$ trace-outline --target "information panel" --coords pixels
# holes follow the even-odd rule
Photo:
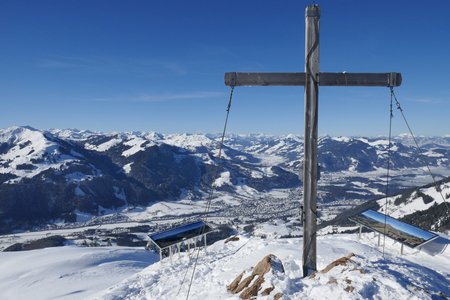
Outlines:
[[[193,223],[187,224],[162,232],[150,235],[150,239],[161,249],[181,242],[185,240],[193,238],[207,233],[213,229],[203,221],[199,221]]]
[[[369,209],[355,216],[348,218],[352,221],[382,234],[383,234],[412,248],[417,247],[438,237],[438,235],[398,220],[375,211]]]

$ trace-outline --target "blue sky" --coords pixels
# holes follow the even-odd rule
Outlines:
[[[223,73],[228,71],[283,72],[303,71],[304,57],[304,11],[307,1],[230,0],[226,1],[137,1],[91,0],[37,1],[1,0],[0,5],[0,128],[16,125],[29,125],[40,129],[57,128],[73,128],[106,131],[126,131],[141,130],[167,133],[184,132],[218,132],[222,129],[229,90],[223,83]],[[415,132],[422,135],[450,135],[450,88],[448,72],[450,68],[450,1],[434,0],[432,5],[417,1],[328,1],[318,2],[321,7],[321,71],[336,72],[382,72],[397,71],[403,73],[403,85],[397,89],[397,95]],[[238,87],[235,91],[229,130],[236,133],[303,134],[303,87]],[[388,112],[389,92],[387,88],[362,88],[324,87],[320,89],[319,133],[334,135],[386,135],[388,131]],[[407,132],[397,113],[394,122],[394,133]]]

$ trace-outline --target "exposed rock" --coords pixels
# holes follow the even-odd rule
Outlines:
[[[237,236],[232,236],[234,237],[230,237],[226,239],[224,243],[227,244],[228,242],[237,241],[239,240],[239,237]]]
[[[252,273],[248,276],[243,279],[245,271],[238,275],[233,281],[227,288],[230,292],[234,294],[241,293],[239,298],[245,299],[249,299],[257,296],[260,290],[262,285],[265,281],[264,275],[270,271],[275,274],[276,273],[284,273],[284,268],[280,260],[274,255],[270,254],[265,257],[252,269]],[[267,288],[260,294],[265,296],[269,295],[275,288],[274,286]]]
[[[263,276],[266,273],[271,269],[272,269],[279,272],[284,273],[284,268],[281,262],[275,255],[271,254],[263,258],[255,267],[252,274],[257,275]]]
[[[256,276],[252,274],[253,275],[251,275],[247,277],[239,283],[239,284],[236,289],[231,292],[235,293],[238,293],[242,291],[243,289],[247,288],[254,278]]]
[[[322,273],[326,273],[330,271],[330,270],[339,265],[346,265],[350,258],[354,256],[354,254],[353,253],[349,253],[347,256],[343,257],[340,258],[336,260],[331,263],[320,272]]]
[[[352,293],[350,292],[354,291],[354,287],[350,285],[348,285],[344,290],[347,292]]]
[[[274,289],[275,287],[273,286],[268,288],[267,288],[261,292],[262,297],[263,296],[266,296],[270,294]]]
[[[237,288],[245,272],[243,272],[235,278],[231,284],[227,286],[227,290],[232,292],[233,293],[237,293],[233,291],[237,290]]]
[[[264,276],[259,276],[253,283],[250,287],[246,288],[240,295],[240,298],[243,299],[251,299],[252,297],[256,297],[258,294],[258,292],[261,288],[261,286],[264,282]]]
[[[340,258],[334,261],[328,265],[322,270],[320,272],[316,272],[312,274],[309,278],[313,278],[320,277],[320,274],[324,274],[327,273],[337,266],[346,266],[353,256],[356,256],[352,253],[349,253],[348,255]],[[353,281],[346,277],[344,279],[340,278],[330,277],[327,283],[328,284],[345,285],[347,286],[343,289],[347,292],[350,293],[354,291],[355,289],[351,284],[352,282]],[[349,268],[344,267],[341,272],[341,273],[345,271],[345,270],[352,271],[358,271],[362,273],[363,274],[365,273],[363,269],[357,268],[350,270],[347,269]]]
[[[284,295],[280,292],[276,294],[275,293],[274,300],[278,300],[282,298],[283,296]]]
[[[344,289],[345,291],[350,293],[350,292],[354,291],[355,288],[351,285],[352,281],[350,279],[346,278],[345,279],[346,284],[347,282],[347,287]]]

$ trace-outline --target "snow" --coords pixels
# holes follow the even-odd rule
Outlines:
[[[129,174],[131,171],[131,165],[134,163],[132,162],[130,163],[129,163],[125,165],[122,167],[126,174]]]
[[[130,146],[130,148],[123,152],[122,155],[123,156],[128,157],[137,153],[137,152],[145,150],[145,148],[150,146],[154,145],[154,143],[148,144],[146,144],[147,141],[139,137],[134,136],[134,137],[124,143],[125,144],[123,145]]]
[[[430,149],[429,151],[422,153],[425,155],[431,157],[444,157],[444,155],[440,153],[437,153],[433,151],[435,149]]]
[[[239,236],[239,241],[225,244],[220,241],[209,247],[206,253],[201,250],[189,299],[239,299],[237,295],[233,295],[227,292],[226,286],[244,270],[248,270],[269,253],[276,255],[284,264],[285,274],[268,279],[284,294],[284,299],[431,299],[441,292],[449,296],[450,250],[432,256],[426,253],[411,250],[402,257],[398,255],[399,245],[387,241],[385,257],[376,246],[376,239],[370,234],[364,234],[361,242],[357,240],[357,235],[338,235],[318,237],[318,270],[322,269],[331,262],[352,252],[356,254],[347,267],[338,266],[327,273],[319,273],[313,278],[302,279],[302,264],[301,259],[302,239],[280,239]],[[193,266],[186,252],[180,255],[176,255],[172,264],[168,258],[156,263],[136,274],[98,294],[96,299],[186,299],[189,279]],[[344,291],[349,284],[354,290],[350,292]],[[183,278],[186,272],[188,276],[183,284]],[[258,297],[258,299],[273,299],[269,297]]]
[[[222,201],[226,204],[230,206],[237,206],[241,205],[241,199],[234,197],[230,195],[225,195],[221,197],[216,198],[218,199],[213,202]]]
[[[386,146],[386,148],[389,144],[389,142],[390,141],[381,139],[379,140],[378,140],[371,142],[367,143],[372,146]]]
[[[202,134],[201,134],[175,134],[166,136],[164,142],[170,145],[179,147],[193,151],[196,151],[196,149],[205,146],[213,148],[218,148],[214,146],[216,142]]]
[[[254,178],[262,178],[264,177],[264,173],[262,172],[252,170],[250,176]]]
[[[98,292],[136,273],[157,260],[158,256],[141,249],[123,247],[95,248],[84,248],[73,246],[60,247],[18,252],[0,252],[0,299],[88,299]]]
[[[177,202],[161,201],[147,207],[141,211],[137,210],[136,212],[128,212],[127,214],[131,219],[136,220],[146,220],[155,218],[160,217],[164,217],[169,215],[173,217],[174,216],[180,216],[184,215],[200,213],[205,211],[205,206],[203,205],[207,202],[203,201],[192,202],[190,201],[182,200]]]
[[[144,134],[143,133],[143,137],[148,140],[151,141],[155,142],[155,143],[164,139],[163,135],[159,133],[155,132],[148,132]]]
[[[302,238],[278,238],[290,233],[281,219],[272,222],[260,224],[254,232],[267,238],[238,234],[239,240],[225,244],[223,240],[208,246],[206,253],[201,249],[189,299],[239,299],[237,295],[230,294],[226,288],[241,271],[248,270],[269,253],[276,255],[284,265],[285,273],[268,276],[263,287],[276,286],[275,291],[281,291],[286,299],[437,299],[438,292],[450,296],[450,250],[448,237],[443,236],[425,245],[421,251],[404,247],[405,254],[400,257],[400,244],[387,238],[384,258],[381,247],[377,247],[377,236],[372,233],[363,233],[360,241],[357,234],[338,234],[317,236],[318,251],[317,262],[319,271],[333,261],[352,252],[355,256],[347,266],[339,266],[326,273],[318,273],[312,278],[302,278]],[[73,246],[60,247],[18,252],[0,252],[0,299],[138,299],[185,299],[196,252],[176,254],[172,261],[167,258],[159,262],[159,255],[137,248],[115,247],[84,248]],[[155,212],[165,213],[176,208],[187,211],[189,206],[181,203],[157,203],[151,209]],[[268,297],[259,297],[256,299],[273,299],[273,294]],[[355,290],[349,292],[345,291],[349,285]]]
[[[254,233],[255,236],[276,237],[286,236],[292,232],[289,230],[284,222],[280,220],[275,220],[269,223],[259,224],[261,225],[256,226]]]
[[[45,133],[30,127],[11,127],[0,131],[0,144],[3,143],[14,145],[9,151],[0,155],[0,163],[6,162],[6,166],[0,167],[0,173],[8,173],[16,175],[19,178],[11,181],[20,181],[21,178],[30,178],[48,169],[59,169],[67,163],[76,160],[75,157],[67,155],[61,155],[59,149],[59,145],[50,138],[46,137],[51,133]],[[46,155],[50,156],[52,160],[47,160]],[[78,158],[81,154],[73,152]],[[24,169],[23,166],[31,166]]]
[[[412,199],[408,199],[405,203],[402,203],[398,206],[393,203],[397,197],[396,196],[388,198],[388,202],[390,201],[391,203],[388,207],[388,213],[391,217],[398,218],[414,213],[414,212],[426,210],[436,204],[440,204],[444,201],[443,197],[450,192],[450,186],[446,185],[442,185],[442,193],[438,192],[435,187],[432,187],[419,190],[426,195],[431,196],[434,200],[426,204],[425,205],[424,201],[422,197],[417,197],[416,193],[411,194]],[[381,199],[377,201],[382,208],[385,204],[386,199]]]
[[[351,141],[351,139],[347,137],[333,137],[332,140],[336,140],[334,141],[349,143],[347,142]]]
[[[349,167],[349,171],[351,172],[355,172],[358,165],[358,161],[356,159],[352,158],[350,158],[351,160],[351,165]]]
[[[226,172],[222,172],[218,178],[214,181],[214,186],[216,187],[220,187],[224,185],[232,185],[230,177],[230,172],[228,171],[224,171]]]
[[[285,160],[283,157],[275,155],[276,154],[268,155],[264,155],[260,154],[260,155],[257,154],[254,156],[261,160],[260,165],[262,166],[266,166],[270,168],[270,167],[278,164],[281,164],[286,161]]]
[[[104,152],[108,150],[118,144],[122,142],[122,139],[117,138],[113,138],[108,141],[97,146],[96,145],[88,144],[85,145],[86,149],[91,150],[99,151],[100,152]]]
[[[50,129],[49,132],[58,137],[75,141],[83,141],[92,136],[99,135],[103,134],[99,132],[88,131],[90,130],[67,129]]]

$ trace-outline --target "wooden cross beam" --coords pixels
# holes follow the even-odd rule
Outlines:
[[[305,120],[303,178],[304,195],[303,242],[303,276],[308,276],[317,270],[316,257],[316,248],[317,208],[316,204],[317,192],[318,164],[317,146],[318,142],[318,94],[319,86],[377,86],[392,87],[401,85],[402,78],[400,73],[325,73],[319,72],[319,31],[320,7],[314,4],[306,7],[305,46],[305,72],[293,73],[225,73],[225,84],[229,86],[304,86]]]
[[[380,86],[389,87],[400,86],[402,81],[401,73],[349,73],[343,72],[341,73],[319,73],[317,77],[319,86]],[[229,72],[225,74],[225,84],[228,86],[304,86],[307,81],[306,72],[290,73],[261,73]]]

